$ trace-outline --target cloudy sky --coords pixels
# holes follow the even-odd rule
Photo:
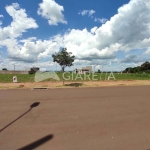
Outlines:
[[[133,67],[141,64],[146,61],[150,61],[150,0],[114,0],[116,1],[108,0],[58,0],[34,0],[30,1],[16,0],[1,0],[0,7],[0,69],[5,68],[12,70],[15,64],[17,70],[24,70],[25,68],[34,67],[47,68],[47,70],[58,70],[61,68],[53,62],[51,55],[61,50],[62,47],[66,47],[68,51],[73,53],[76,58],[73,66],[69,70],[82,67],[82,66],[93,65],[97,69],[106,70],[110,68],[114,68],[111,70],[120,70],[130,66]]]

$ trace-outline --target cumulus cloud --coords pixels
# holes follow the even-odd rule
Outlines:
[[[67,33],[63,36],[63,40],[64,46],[66,46],[77,58],[82,59],[91,59],[89,60],[98,59],[104,59],[113,58],[114,56],[114,55],[110,50],[109,52],[107,47],[103,49],[98,49],[98,41],[96,41],[94,36],[93,33],[96,29],[94,26],[94,28],[90,30],[93,32],[90,32],[86,29],[81,30],[77,30],[73,29]]]
[[[19,60],[23,59],[21,60],[25,61],[28,60],[29,57],[29,62],[31,59],[34,60],[34,57],[30,57],[28,54],[22,55],[18,53],[20,53],[19,51],[22,46],[18,44],[17,38],[21,36],[23,32],[27,32],[28,29],[34,29],[38,27],[38,26],[33,18],[28,17],[25,10],[20,8],[19,4],[17,3],[13,3],[12,5],[8,6],[5,7],[5,8],[7,12],[12,18],[13,20],[9,26],[5,27],[0,27],[0,46],[4,46],[7,47],[9,57],[13,57]]]
[[[68,24],[67,23],[67,22],[64,18],[64,14],[63,16],[62,11],[64,11],[64,10],[63,6],[62,6],[58,4],[53,0],[43,0],[43,2],[39,4],[39,7],[37,13],[46,19],[48,19],[49,26],[50,25],[58,25],[58,23]]]
[[[83,16],[87,15],[92,18],[94,13],[95,13],[95,10],[83,10],[78,13],[78,14]]]
[[[109,52],[107,48],[100,50],[94,47],[97,45],[97,44],[93,37],[92,33],[87,31],[87,29],[81,30],[77,30],[73,29],[73,30],[66,32],[65,35],[59,35],[55,36],[49,40],[37,40],[34,38],[30,38],[25,40],[21,40],[19,44],[17,40],[8,40],[8,39],[2,42],[7,46],[7,47],[9,55],[8,55],[10,59],[21,61],[21,60],[25,62],[34,62],[40,59],[49,57],[50,58],[53,53],[58,52],[60,47],[67,47],[68,51],[72,52],[76,57],[76,59],[84,60],[88,60],[90,61],[98,59],[106,59],[115,58],[114,54],[110,51]]]
[[[132,0],[127,4],[123,6],[118,9],[118,14],[117,14],[99,28],[96,33],[96,39],[98,39],[102,42],[99,43],[99,48],[101,49],[107,46],[108,47],[111,45],[115,44],[113,43],[118,43],[120,44],[120,48],[126,51],[134,49],[138,49],[140,48],[136,46],[142,44],[141,47],[142,48],[143,47],[144,49],[143,40],[149,38],[150,32],[150,27],[149,29],[150,24],[150,20],[149,22],[150,16],[150,5],[148,5],[149,1],[148,0],[142,1],[144,0]]]
[[[35,28],[39,27],[38,26],[33,18],[28,17],[26,13],[25,9],[21,9],[17,3],[13,3],[12,5],[8,6],[5,7],[5,8],[7,12],[12,18],[13,20],[9,26],[5,27],[4,28],[0,27],[0,40],[2,40],[8,38],[16,38],[22,35],[23,32],[27,32],[27,29]]]
[[[118,13],[115,15],[108,21],[101,26],[99,27],[94,27],[90,30],[92,31],[87,31],[87,29],[81,30],[77,30],[73,29],[71,30],[63,36],[64,45],[75,54],[78,58],[83,59],[91,60],[92,61],[95,59],[111,59],[115,57],[115,52],[117,52],[121,50],[124,51],[130,51],[134,49],[138,50],[150,47],[149,41],[150,41],[150,7],[149,2],[148,0],[142,1],[144,0],[132,0],[127,4],[123,6],[118,9]],[[83,11],[83,15],[87,14],[87,11]],[[148,50],[147,53],[149,52]]]
[[[150,47],[148,47],[146,51],[145,50],[144,55],[150,55]]]
[[[121,63],[138,63],[148,60],[146,58],[139,56],[138,56],[134,54],[130,54],[132,55],[128,55],[124,58],[126,59],[121,60]]]
[[[6,39],[2,41],[0,45],[4,45],[8,48],[9,58],[15,60],[22,60],[26,62],[36,62],[37,60],[49,57],[55,52],[59,51],[60,47],[65,47],[76,56],[76,60],[84,62],[99,63],[98,59],[99,60],[103,60],[107,59],[116,60],[115,55],[118,51],[122,51],[127,52],[135,49],[140,50],[146,49],[145,53],[149,55],[150,53],[150,4],[149,0],[131,0],[128,4],[124,5],[118,9],[118,13],[105,23],[98,27],[95,26],[88,31],[86,28],[81,30],[77,29],[72,29],[68,30],[65,34],[61,35],[56,35],[48,40],[43,40],[37,39],[33,37],[19,41],[15,39]],[[134,62],[139,61],[139,57],[133,56],[132,55],[126,57],[122,62],[124,63],[130,60]],[[7,34],[10,35],[4,37],[16,37],[22,34],[27,28],[23,29],[15,36],[11,36],[11,34]],[[16,11],[20,11],[20,7],[19,9],[18,6],[10,6]],[[45,0],[40,4],[44,4]],[[83,15],[88,13],[84,12]],[[1,29],[5,30],[4,28],[0,28]],[[58,23],[59,21],[55,21]],[[145,59],[141,59],[141,61]]]
[[[41,41],[43,40],[36,40],[35,42],[35,38],[28,38],[30,39],[23,40],[22,39],[20,44],[16,39],[13,40],[7,39],[4,41],[3,42],[4,46],[5,44],[8,50],[8,58],[12,59],[10,60],[22,61],[30,63],[36,62],[37,60],[48,57],[51,57],[52,54],[56,52],[58,52],[60,45],[55,42],[49,41],[51,40],[47,40]],[[21,44],[22,43],[24,44]]]

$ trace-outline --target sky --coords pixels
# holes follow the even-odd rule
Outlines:
[[[59,52],[64,47],[75,56],[74,66],[73,66],[65,70],[72,70],[76,68],[80,68],[86,66],[92,66],[96,70],[114,70],[118,71],[123,70],[128,67],[134,67],[140,65],[146,61],[150,61],[150,1],[148,0],[92,0],[35,0],[29,1],[15,0],[1,0],[0,7],[0,70],[5,67],[9,70],[13,70],[15,65],[15,70],[24,70],[31,67],[39,67],[43,69],[56,71],[60,71],[60,66],[52,61],[52,54]]]

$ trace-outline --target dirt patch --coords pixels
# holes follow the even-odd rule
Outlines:
[[[127,81],[91,81],[79,83],[73,82],[66,82],[65,81],[64,86],[62,82],[41,82],[35,83],[37,82],[31,83],[0,83],[0,89],[15,89],[19,88],[24,89],[41,87],[42,89],[42,87],[51,88],[68,88],[81,87],[79,88],[84,87],[100,87],[107,86],[105,87],[110,86],[131,86],[135,85],[133,86],[144,85],[150,85],[150,80],[129,80]]]

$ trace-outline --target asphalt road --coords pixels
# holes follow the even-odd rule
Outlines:
[[[43,150],[150,150],[150,86],[141,86],[133,87],[129,87],[112,87],[90,88],[55,89],[41,90],[0,90],[0,150],[17,150],[15,149],[24,150],[36,149]]]

